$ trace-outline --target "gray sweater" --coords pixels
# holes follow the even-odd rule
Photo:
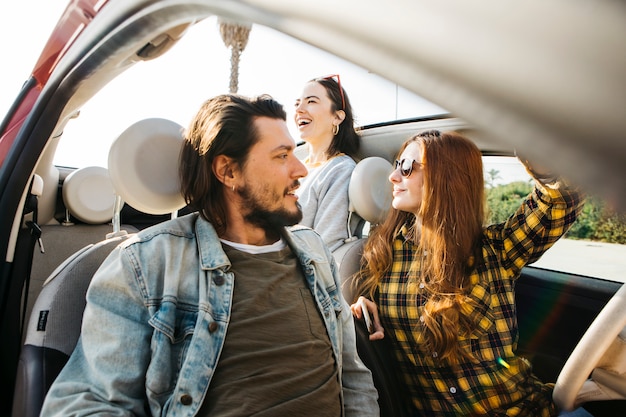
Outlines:
[[[309,170],[308,176],[301,180],[301,186],[297,191],[303,212],[303,218],[301,224],[312,228],[319,233],[332,252],[343,244],[348,235],[349,198],[348,193],[350,177],[356,165],[355,161],[347,155],[338,155],[320,166]]]

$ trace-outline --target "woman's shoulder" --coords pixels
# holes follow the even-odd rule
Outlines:
[[[302,185],[310,184],[311,187],[327,186],[329,184],[334,184],[338,182],[342,183],[349,180],[356,165],[355,161],[349,156],[345,155],[342,155],[334,157],[321,166],[309,169],[308,175],[301,180]]]
[[[328,170],[347,170],[351,171],[355,168],[356,164],[355,160],[351,157],[345,154],[341,154],[336,156],[329,160],[326,166]]]

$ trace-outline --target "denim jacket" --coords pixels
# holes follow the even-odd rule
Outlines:
[[[212,225],[194,213],[147,229],[128,239],[112,252],[94,276],[88,292],[80,339],[70,359],[51,388],[45,400],[42,416],[91,415],[101,413],[112,415],[195,416],[204,400],[223,346],[230,317],[234,280],[229,261]],[[340,376],[344,415],[378,416],[377,396],[371,374],[358,357],[355,344],[355,332],[351,312],[341,293],[334,259],[317,233],[308,228],[296,227],[285,231],[284,238],[300,262],[307,282],[323,317],[332,345]]]

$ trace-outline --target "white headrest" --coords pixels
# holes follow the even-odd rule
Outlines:
[[[43,179],[40,175],[36,174],[33,174],[32,184],[30,192],[33,195],[40,197],[43,195],[44,184]]]
[[[114,213],[115,195],[115,191],[106,168],[95,166],[91,166],[78,169],[69,174],[64,181],[62,189],[62,195],[65,205],[71,214],[79,220],[91,224],[101,224],[109,222],[112,218]]]
[[[124,201],[139,211],[150,214],[165,214],[174,212],[185,206],[185,201],[181,194],[178,170],[183,128],[175,122],[158,118],[151,118],[142,120],[130,126],[115,140],[110,149],[108,163],[111,180],[115,188]]]
[[[393,167],[386,159],[379,157],[369,157],[360,161],[356,166],[352,174],[349,186],[349,196],[351,208],[354,211],[361,217],[372,224],[376,224],[383,221],[392,201],[392,186],[388,179]]]

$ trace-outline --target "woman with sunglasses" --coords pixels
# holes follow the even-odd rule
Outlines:
[[[515,282],[524,266],[536,260],[568,230],[582,209],[582,196],[553,174],[536,172],[527,161],[522,161],[535,180],[535,188],[516,212],[503,223],[484,227],[484,183],[481,151],[470,140],[454,132],[442,133],[432,130],[417,134],[404,143],[389,179],[393,186],[392,208],[385,222],[373,229],[364,249],[363,267],[358,277],[357,284],[375,324],[369,340],[389,338],[402,382],[408,389],[414,414],[433,416],[503,415],[510,416],[549,416],[558,413],[551,397],[553,384],[545,384],[533,375],[530,364],[516,354],[518,328],[515,310]],[[360,304],[352,305],[353,313],[359,318],[363,315]]]
[[[354,159],[359,149],[360,138],[354,127],[353,111],[347,95],[340,83],[339,74],[313,79],[306,83],[300,96],[295,103],[295,122],[302,138],[308,145],[308,155],[304,162],[308,170],[308,175],[301,180],[301,186],[297,191],[303,212],[302,224],[317,230],[331,251],[340,247],[349,236],[348,223],[349,208],[348,191],[350,178],[356,164]]]

